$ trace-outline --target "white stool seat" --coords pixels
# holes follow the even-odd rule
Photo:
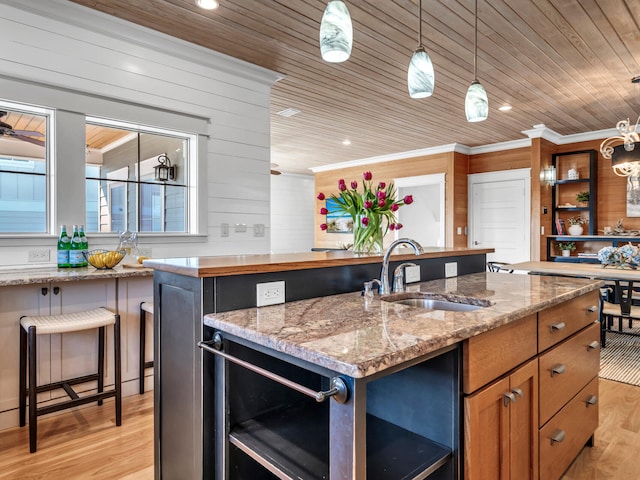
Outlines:
[[[153,314],[154,312],[154,306],[153,302],[142,302],[140,306],[142,310],[143,310],[148,313]]]
[[[62,333],[97,328],[115,324],[115,314],[104,308],[97,308],[97,309],[68,314],[45,316],[26,316],[22,317],[20,322],[22,327],[28,331],[31,326],[36,327],[36,335]]]

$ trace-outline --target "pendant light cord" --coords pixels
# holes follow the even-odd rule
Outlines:
[[[477,81],[477,30],[478,32],[477,25],[477,21],[478,17],[477,10],[477,5],[478,1],[476,0],[475,1],[475,5],[474,26],[474,81]]]
[[[422,47],[422,0],[419,0],[419,47]]]

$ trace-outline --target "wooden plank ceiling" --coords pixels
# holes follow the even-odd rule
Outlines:
[[[318,44],[319,25],[326,2],[319,0],[220,0],[221,8],[208,12],[197,7],[194,0],[71,0],[77,3],[285,74],[272,90],[272,160],[285,172],[309,173],[309,167],[454,143],[474,146],[525,138],[521,132],[541,123],[563,135],[612,128],[618,120],[630,117],[633,123],[640,113],[640,85],[631,83],[631,78],[640,74],[640,0],[478,0],[478,78],[488,92],[490,104],[489,120],[474,124],[466,123],[463,100],[473,76],[473,0],[423,0],[423,44],[432,59],[437,77],[434,96],[414,101],[407,94],[406,73],[409,60],[418,43],[418,0],[346,0],[354,27],[354,45],[351,58],[341,65],[322,62]],[[301,114],[287,118],[275,114],[287,108],[299,109]],[[514,106],[510,112],[497,111],[503,103]],[[341,145],[348,138],[350,146]]]

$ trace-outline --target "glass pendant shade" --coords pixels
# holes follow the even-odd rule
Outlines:
[[[329,1],[323,15],[320,28],[320,47],[323,60],[333,63],[345,62],[350,57],[353,40],[353,33],[352,24],[349,12],[345,3],[340,0]]]
[[[472,122],[479,122],[487,119],[489,111],[488,100],[487,94],[483,86],[475,79],[471,84],[467,92],[465,100],[465,109],[467,121]]]
[[[435,82],[435,77],[433,65],[429,56],[421,45],[414,53],[411,59],[408,70],[408,89],[411,98],[423,98],[431,96],[433,94]]]

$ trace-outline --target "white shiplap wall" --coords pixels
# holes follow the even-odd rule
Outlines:
[[[141,246],[151,248],[154,257],[262,253],[270,251],[270,139],[269,102],[271,85],[281,77],[276,73],[62,0],[0,0],[0,28],[3,33],[3,47],[0,51],[0,98],[60,108],[79,113],[142,122],[168,128],[175,127],[175,119],[164,110],[194,117],[194,123],[204,125],[201,157],[198,165],[200,210],[198,236],[187,239],[176,236],[168,240],[141,236]],[[40,248],[50,246],[53,258],[55,251],[54,237],[35,236],[21,239],[0,238],[0,265],[26,264],[28,247]],[[220,223],[248,225],[246,233],[237,233],[233,227],[228,237],[220,237]],[[116,238],[90,238],[92,248],[112,247]],[[81,169],[85,157],[80,150],[77,155],[66,155],[62,161],[77,162]],[[25,98],[30,89],[15,89],[20,82],[41,93],[38,99]],[[254,224],[266,225],[265,236],[259,237],[253,235]],[[68,211],[55,211],[55,222],[70,220]],[[82,200],[82,191],[74,184],[70,189]],[[84,223],[82,213],[75,213],[74,223]],[[69,146],[69,151],[76,154],[76,146]],[[57,152],[64,151],[64,146],[56,145]]]
[[[310,176],[287,174],[271,177],[271,251],[275,253],[300,252],[309,252],[313,246],[314,240],[314,228],[320,228],[314,225],[314,209],[316,205],[314,194],[314,178]]]

